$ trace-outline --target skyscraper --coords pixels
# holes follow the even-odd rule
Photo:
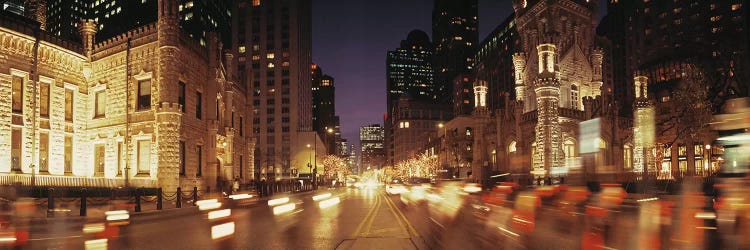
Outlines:
[[[241,84],[248,86],[253,93],[253,106],[257,117],[253,121],[254,133],[258,139],[255,162],[262,169],[259,174],[269,176],[287,176],[290,168],[303,168],[308,159],[293,160],[300,152],[307,151],[306,144],[315,142],[309,138],[303,138],[302,134],[314,136],[312,123],[311,48],[311,1],[237,1],[233,7],[232,23],[233,45],[232,51],[237,52],[238,77]]]
[[[748,22],[748,5],[736,0],[712,0],[708,1],[607,1],[608,12],[599,30],[604,35],[613,43],[614,79],[615,77],[614,92],[617,99],[629,107],[622,113],[633,115],[629,104],[634,102],[634,75],[638,72],[649,78],[650,90],[662,89],[660,83],[680,79],[679,71],[687,64],[694,64],[706,69],[706,74],[716,81],[711,83],[712,92],[716,94],[721,92],[723,96],[748,96],[750,90],[745,83],[750,81],[750,59],[748,55],[750,40]],[[666,92],[658,94],[657,98],[668,96]]]
[[[157,0],[124,1],[106,0],[48,0],[47,5],[47,14],[48,31],[69,40],[80,41],[77,29],[81,19],[93,19],[97,24],[96,41],[103,41],[145,24],[156,22],[157,18]],[[230,42],[230,15],[229,2],[225,0],[181,0],[178,7],[181,29],[203,46],[208,44],[206,32],[217,31],[221,36],[220,41],[228,46]]]
[[[383,127],[379,124],[372,124],[370,125],[360,127],[361,162],[362,171],[368,168],[373,169],[379,169],[385,163],[384,140],[384,132]]]
[[[413,30],[408,34],[406,39],[401,41],[400,47],[395,50],[388,52],[386,62],[387,86],[387,114],[385,118],[385,133],[386,153],[388,161],[392,160],[393,150],[392,129],[391,125],[394,114],[394,107],[402,95],[409,96],[410,99],[433,102],[437,99],[435,86],[433,81],[432,58],[432,45],[427,34],[420,30]]]
[[[17,15],[24,15],[24,0],[1,0],[0,3],[0,10],[1,10],[13,13]]]
[[[317,131],[319,135],[323,139],[329,154],[336,154],[336,141],[338,140],[337,133],[340,137],[338,118],[335,113],[335,91],[334,78],[328,75],[323,74],[321,67],[313,63],[312,91],[313,107],[313,130]]]
[[[460,1],[450,0],[435,0],[432,16],[432,33],[433,43],[435,47],[433,69],[435,73],[435,85],[438,91],[437,95],[442,103],[452,104],[454,96],[460,96],[459,92],[464,89],[454,89],[454,81],[460,74],[469,72],[474,66],[473,58],[478,39],[478,5],[477,0],[464,0]]]
[[[515,96],[514,89],[515,81],[513,71],[512,55],[516,52],[516,48],[520,45],[519,36],[515,24],[515,15],[511,14],[506,20],[495,28],[479,45],[474,58],[476,64],[474,69],[476,82],[484,82],[488,89],[486,101],[488,110],[492,111],[504,107],[504,101],[507,97],[511,101]],[[506,98],[505,93],[509,93]]]

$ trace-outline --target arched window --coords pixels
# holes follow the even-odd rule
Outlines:
[[[517,151],[516,142],[517,141],[511,141],[508,147],[508,152],[511,153],[515,153]]]
[[[575,146],[576,148],[575,142],[571,139],[566,139],[563,146],[563,150],[564,152],[565,158],[574,158],[576,155]]]
[[[579,109],[579,93],[578,88],[576,84],[572,84],[570,88],[571,89],[570,94],[571,92],[571,99],[570,97],[571,104],[571,108],[574,109]]]
[[[633,168],[633,151],[632,147],[628,145],[624,145],[623,150],[623,158],[624,156],[623,166],[625,169],[629,169]]]

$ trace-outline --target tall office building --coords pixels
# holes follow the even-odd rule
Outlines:
[[[385,133],[386,153],[389,164],[391,162],[393,151],[393,146],[391,120],[394,115],[394,106],[402,95],[406,95],[413,99],[417,100],[434,102],[437,98],[436,91],[433,80],[432,59],[432,45],[427,34],[420,30],[413,30],[408,34],[406,39],[401,41],[399,48],[388,52],[386,62],[387,86],[387,114],[385,118]]]
[[[93,19],[97,24],[96,41],[103,41],[110,38],[146,24],[156,22],[157,18],[157,0],[124,1],[108,0],[48,0],[47,5],[47,30],[66,39],[74,41],[81,41],[77,29],[81,19]],[[180,28],[203,46],[207,46],[207,32],[215,31],[221,35],[221,40],[227,47],[230,42],[230,9],[228,0],[181,0],[178,7]]]
[[[656,91],[662,89],[662,84],[679,78],[684,65],[693,64],[704,68],[709,77],[717,80],[712,87],[712,93],[723,92],[724,96],[746,96],[750,93],[746,83],[750,80],[750,67],[748,13],[749,6],[743,0],[712,0],[708,1],[607,1],[608,13],[599,28],[599,33],[607,37],[613,44],[612,57],[615,83],[614,88],[615,98],[627,106],[634,102],[634,76],[637,72],[649,78],[649,90]],[[658,93],[657,99],[668,96],[668,92]],[[632,116],[632,110],[629,105],[624,113]]]
[[[370,125],[360,127],[361,162],[362,170],[371,169],[379,169],[385,163],[384,140],[384,132],[383,127],[379,124],[372,124]]]
[[[478,40],[478,0],[464,0],[460,1],[450,0],[435,0],[432,16],[432,33],[433,43],[435,47],[434,54],[434,62],[433,67],[435,79],[435,85],[439,91],[437,95],[442,103],[450,104],[454,102],[452,98],[461,94],[456,93],[464,90],[454,88],[454,80],[460,75],[464,73],[468,73],[474,66],[473,58]]]
[[[520,44],[519,37],[515,24],[515,15],[511,14],[504,22],[499,25],[479,44],[477,52],[474,57],[475,63],[474,73],[475,81],[483,83],[482,85],[488,87],[486,102],[487,109],[491,111],[504,107],[505,99],[514,100],[515,96],[514,86],[515,82],[512,57],[516,50]]]
[[[323,74],[321,67],[313,63],[312,88],[312,99],[313,104],[312,108],[313,130],[317,132],[326,145],[326,148],[329,154],[336,154],[336,142],[340,140],[339,122],[335,112],[335,91],[334,78],[328,75]]]
[[[233,7],[232,23],[233,49],[238,55],[237,59],[238,75],[241,84],[248,85],[253,93],[253,107],[257,118],[253,121],[254,133],[258,139],[256,146],[256,163],[261,169],[260,175],[286,176],[291,168],[307,169],[308,156],[301,157],[302,153],[310,150],[304,146],[311,143],[317,145],[317,139],[308,137],[318,137],[313,132],[312,115],[312,99],[311,72],[312,68],[311,49],[311,1],[295,1],[289,0],[267,1],[238,1]]]

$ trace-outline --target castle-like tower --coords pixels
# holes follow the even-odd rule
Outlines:
[[[517,101],[523,102],[523,113],[536,112],[535,138],[532,146],[532,165],[535,173],[549,173],[550,167],[563,166],[565,157],[562,148],[564,134],[560,122],[571,120],[560,116],[560,109],[568,109],[572,112],[584,110],[584,98],[588,97],[595,98],[601,94],[602,78],[602,51],[594,46],[594,30],[597,24],[596,13],[598,1],[594,0],[514,0],[513,5],[515,12],[517,29],[521,39],[521,52],[514,55],[513,60],[515,71],[515,88]]]

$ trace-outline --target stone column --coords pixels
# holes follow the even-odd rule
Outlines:
[[[159,186],[163,188],[165,192],[174,192],[179,185],[179,139],[181,128],[181,106],[178,102],[178,81],[179,75],[178,68],[180,64],[179,59],[179,50],[178,4],[176,0],[158,0],[158,15],[157,30],[159,47],[157,53],[158,62],[156,88],[152,87],[152,98],[155,98],[156,114],[156,141],[158,149],[158,178]]]
[[[537,46],[539,59],[539,73],[535,87],[538,120],[535,128],[536,152],[533,163],[534,171],[545,171],[545,176],[549,173],[550,167],[554,167],[561,166],[563,158],[561,150],[562,136],[561,128],[559,122],[559,106],[560,84],[555,72],[555,45],[551,44],[542,44]]]
[[[164,192],[174,192],[179,185],[179,174],[180,162],[179,150],[181,119],[181,105],[174,103],[168,103],[164,102],[157,106],[156,119],[156,133],[158,152],[158,175],[157,173],[159,187],[163,188]]]

